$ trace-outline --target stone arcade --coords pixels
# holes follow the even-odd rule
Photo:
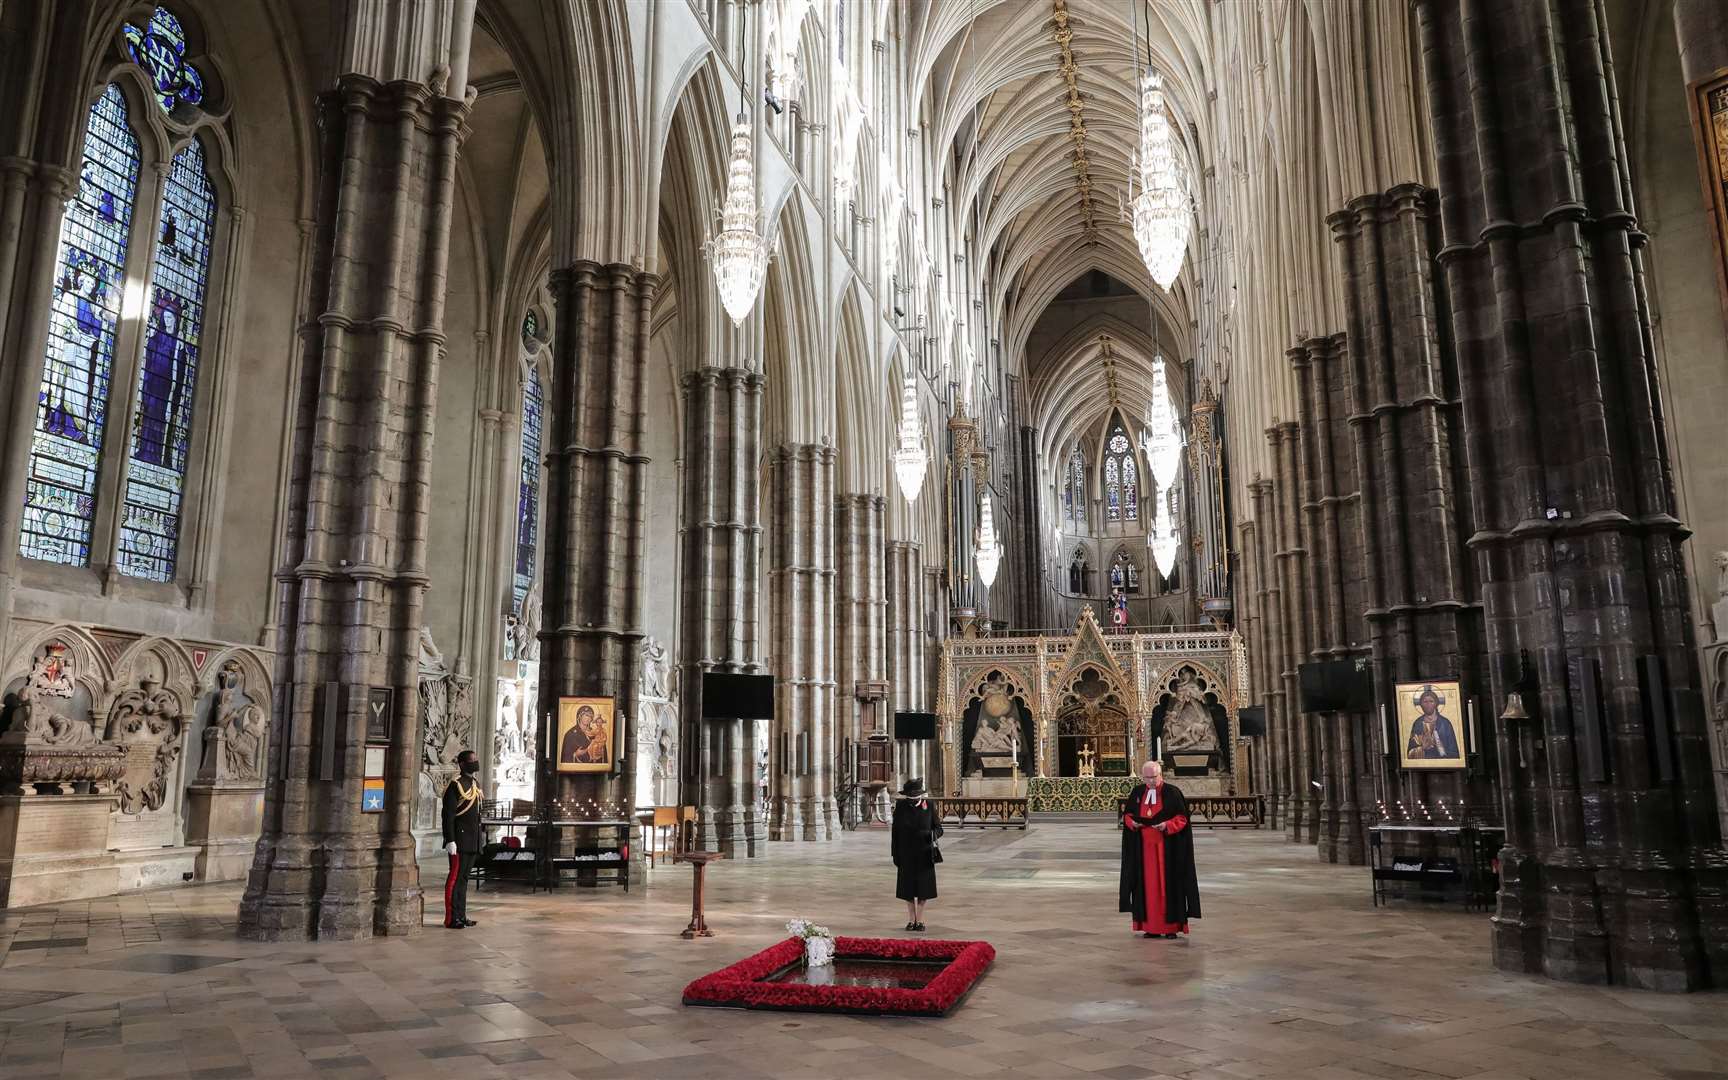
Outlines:
[[[1719,0],[1230,0],[254,0],[6,0],[0,16],[0,764],[0,943],[54,905],[170,905],[219,895],[237,949],[413,935],[437,918],[438,797],[464,749],[478,753],[488,814],[584,817],[688,816],[720,890],[862,850],[892,791],[917,776],[950,811],[1039,823],[1107,811],[1155,755],[1209,823],[1252,827],[1221,860],[1313,858],[1317,880],[1363,883],[1390,820],[1456,815],[1493,838],[1492,913],[1460,947],[1479,970],[1671,992],[1728,988],[1728,461],[1716,434],[1728,406],[1728,16]],[[603,768],[559,771],[551,760],[561,698],[609,700]],[[710,675],[769,678],[773,719],[708,717]],[[1423,686],[1444,687],[1447,743],[1404,753]],[[934,715],[936,738],[897,738]]]

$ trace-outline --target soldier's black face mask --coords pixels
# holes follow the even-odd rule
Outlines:
[[[479,762],[476,760],[467,760],[460,763],[461,772],[465,775],[471,775],[479,772]]]

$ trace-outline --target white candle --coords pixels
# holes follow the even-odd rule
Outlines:
[[[1160,735],[1157,741],[1156,759],[1161,762],[1162,758],[1162,739]]]
[[[1466,708],[1468,716],[1469,742],[1465,749],[1465,753],[1477,752],[1479,745],[1479,735],[1473,699],[1466,699]]]
[[[1383,752],[1387,754],[1392,753],[1393,747],[1386,705],[1382,704],[1379,711],[1382,722]]]

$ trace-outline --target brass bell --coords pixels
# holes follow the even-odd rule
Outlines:
[[[1522,721],[1530,719],[1530,715],[1525,708],[1520,690],[1513,690],[1508,693],[1500,718],[1506,721]]]

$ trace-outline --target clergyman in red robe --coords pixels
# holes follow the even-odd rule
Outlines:
[[[1189,930],[1188,922],[1201,916],[1186,798],[1178,788],[1163,781],[1161,763],[1149,760],[1141,768],[1142,783],[1136,786],[1122,805],[1121,823],[1123,828],[1119,910],[1132,913],[1133,929],[1149,938],[1173,939]]]

